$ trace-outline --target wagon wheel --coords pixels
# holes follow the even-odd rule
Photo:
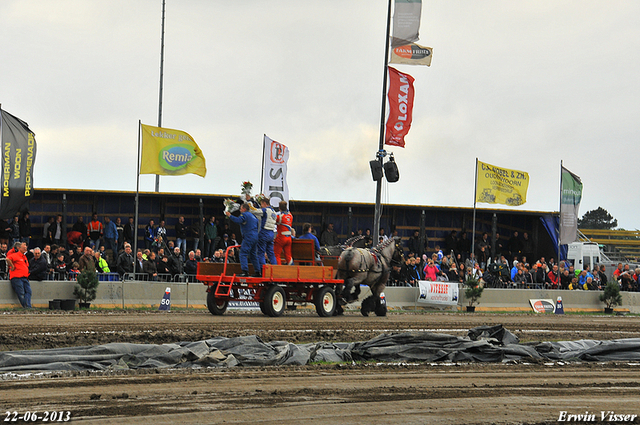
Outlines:
[[[266,311],[265,310],[265,303],[266,302],[263,301],[259,302],[259,306],[262,313],[266,315],[267,315]]]
[[[228,301],[216,298],[215,294],[215,290],[212,288],[207,294],[207,306],[212,315],[223,315],[226,311],[228,305]]]
[[[314,300],[315,307],[317,312],[320,317],[329,317],[333,315],[335,311],[337,305],[335,291],[329,286],[323,286],[315,293]]]
[[[285,292],[279,285],[274,285],[269,287],[266,291],[263,303],[264,303],[264,310],[265,314],[271,317],[278,317],[282,315],[285,309],[286,305],[286,296]]]

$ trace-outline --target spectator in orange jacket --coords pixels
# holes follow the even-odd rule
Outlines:
[[[92,220],[88,226],[88,235],[91,241],[94,246],[94,250],[98,252],[100,245],[100,239],[103,234],[104,228],[102,224],[98,219],[97,213],[92,214]]]
[[[27,251],[27,244],[23,242],[16,242],[11,250],[7,254],[6,260],[9,271],[9,275],[12,287],[16,293],[20,303],[23,308],[31,308],[31,297],[32,293],[28,277],[29,275],[29,264],[25,254]]]

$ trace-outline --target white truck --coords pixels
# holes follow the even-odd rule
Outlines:
[[[589,265],[592,271],[595,266],[606,265],[606,274],[608,278],[611,278],[619,263],[609,259],[600,249],[599,245],[594,242],[572,242],[568,247],[567,259],[574,265],[575,270],[583,270],[585,265]],[[623,262],[621,264],[629,264],[632,271],[637,265],[635,264]]]
[[[573,242],[568,245],[567,259],[573,264],[576,270],[583,270],[585,265],[589,265],[592,270],[595,266],[599,266],[602,262],[603,258],[598,244],[593,242]]]

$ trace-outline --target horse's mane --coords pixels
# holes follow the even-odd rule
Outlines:
[[[343,245],[343,246],[347,247],[351,247],[354,243],[360,240],[365,238],[364,236],[360,235],[359,236],[355,236],[346,240]]]
[[[375,247],[372,249],[378,252],[380,252],[386,248],[388,246],[393,243],[395,243],[395,241],[394,237],[390,238],[389,238],[381,243],[380,243]]]

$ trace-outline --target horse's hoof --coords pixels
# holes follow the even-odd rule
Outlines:
[[[361,308],[361,313],[364,317],[368,317],[369,313],[369,311],[363,310]]]
[[[375,307],[374,311],[377,317],[378,316],[382,316],[380,317],[386,316],[387,312],[387,309],[386,304],[382,304],[380,303]]]
[[[338,303],[340,304],[338,305],[344,306],[348,304],[349,302],[344,298],[339,298]]]

